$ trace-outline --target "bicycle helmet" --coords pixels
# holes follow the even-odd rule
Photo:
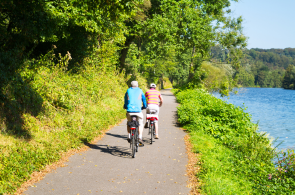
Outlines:
[[[150,84],[150,88],[156,88],[156,84],[152,83]]]

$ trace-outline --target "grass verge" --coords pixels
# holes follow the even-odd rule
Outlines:
[[[252,123],[250,115],[244,112],[242,108],[234,106],[212,96],[202,89],[193,89],[195,90],[176,91],[177,100],[181,104],[178,108],[179,122],[189,133],[191,137],[190,140],[193,146],[193,152],[199,154],[201,171],[195,175],[200,179],[203,184],[201,187],[202,194],[294,194],[294,152],[290,151],[284,152],[278,155],[265,134],[257,132],[257,125]]]

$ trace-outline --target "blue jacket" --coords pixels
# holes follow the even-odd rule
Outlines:
[[[124,101],[124,109],[127,109],[127,112],[141,112],[142,108],[142,107],[145,109],[147,106],[146,100],[145,96],[143,92],[139,87],[135,87],[135,88],[130,87],[125,94]],[[143,106],[142,105],[143,102]]]

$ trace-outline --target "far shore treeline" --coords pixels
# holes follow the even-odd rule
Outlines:
[[[295,48],[275,49],[265,49],[254,48],[250,49],[243,49],[243,54],[242,54],[240,63],[241,67],[237,71],[235,74],[236,80],[237,78],[237,83],[244,87],[266,87],[275,88],[282,87],[286,89],[295,89],[294,84],[295,86]],[[228,59],[228,51],[224,49],[219,45],[218,45],[211,48],[211,61],[218,63],[226,63]]]

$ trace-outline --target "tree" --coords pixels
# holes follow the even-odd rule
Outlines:
[[[72,53],[72,65],[80,63],[86,56],[90,54],[105,41],[111,41],[115,44],[119,44],[125,41],[124,33],[125,29],[124,21],[136,14],[136,8],[140,1],[122,0],[119,5],[115,0],[104,1],[100,0],[93,1],[81,0],[70,0],[64,1],[54,0],[50,1],[36,0],[20,1],[22,0],[2,0],[0,8],[0,85],[5,85],[14,75],[16,71],[22,64],[24,59],[29,58],[36,58],[50,50],[53,44],[57,46],[56,52],[64,54],[68,51]]]
[[[173,63],[179,65],[171,69],[184,73],[182,70],[188,70],[188,73],[183,81],[201,82],[198,75],[200,70],[201,62],[209,58],[210,49],[214,44],[219,43],[221,47],[228,50],[232,64],[238,67],[238,61],[240,53],[238,49],[245,47],[246,39],[241,32],[241,28],[242,18],[232,19],[225,16],[226,12],[224,11],[230,4],[228,0],[218,1],[214,0],[204,1],[198,1],[186,0],[178,1],[174,0],[168,1],[155,1],[151,1],[152,6],[149,10],[149,17],[142,23],[145,27],[142,27],[143,31],[142,45],[146,61],[146,64],[156,64],[157,61],[163,61],[167,60],[167,53],[171,51],[175,53]],[[168,76],[171,78],[177,76],[173,70],[173,76]],[[213,21],[217,21],[217,25],[213,26]],[[172,73],[170,70],[168,74]]]
[[[285,75],[283,81],[283,88],[288,89],[295,89],[295,67],[293,65],[289,65],[287,69],[286,70]]]
[[[265,71],[260,71],[257,76],[257,84],[262,87],[267,87],[266,80],[267,76],[267,72]]]
[[[239,69],[237,75],[236,74],[238,84],[239,84],[244,87],[250,87],[254,86],[254,80],[255,82],[254,75],[250,73],[252,72],[250,72],[246,71],[244,67],[243,67]]]

